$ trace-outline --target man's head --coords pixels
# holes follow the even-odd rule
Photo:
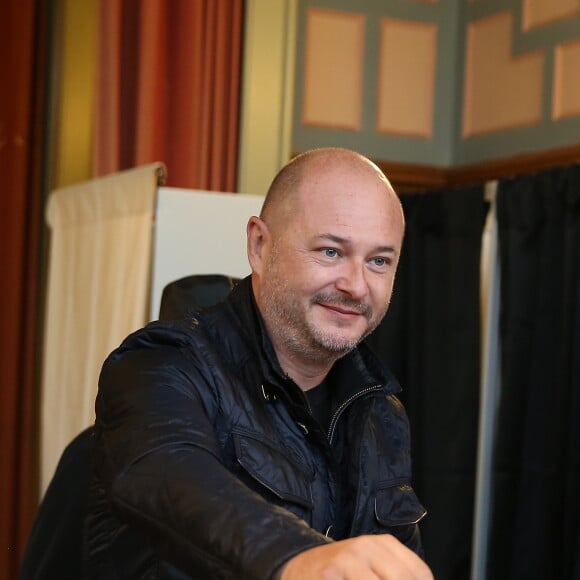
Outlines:
[[[379,324],[388,308],[404,231],[404,219],[400,203],[388,180],[375,164],[359,154],[345,149],[325,148],[307,152],[296,157],[279,172],[269,189],[259,218],[253,216],[248,223],[248,253],[252,271],[252,283],[257,303],[279,358],[302,363],[330,364],[353,348]]]

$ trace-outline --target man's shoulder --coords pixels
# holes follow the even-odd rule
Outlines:
[[[105,367],[130,360],[135,361],[147,362],[146,366],[188,360],[204,367],[206,364],[224,366],[236,365],[238,358],[247,358],[246,351],[251,348],[246,337],[247,331],[240,322],[234,309],[226,302],[211,308],[199,310],[180,320],[160,320],[151,322],[127,336],[110,354],[105,361]]]
[[[173,321],[154,321],[128,335],[113,352],[119,354],[129,351],[147,349],[156,349],[165,347],[176,348],[190,346],[203,339],[204,333],[198,319],[193,317],[185,319]]]

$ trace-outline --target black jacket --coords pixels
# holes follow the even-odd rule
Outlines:
[[[400,387],[364,345],[336,362],[330,376],[338,401],[327,435],[310,414],[304,394],[280,368],[254,302],[248,278],[236,287],[226,302],[180,323],[153,323],[128,337],[106,360],[100,378],[96,409],[96,459],[90,513],[87,523],[86,575],[90,578],[125,578],[270,579],[284,562],[301,551],[338,539],[364,534],[392,533],[414,550],[421,553],[417,523],[425,513],[410,486],[411,468],[408,423],[403,407],[394,394]]]

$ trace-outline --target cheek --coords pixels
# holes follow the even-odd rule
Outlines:
[[[333,285],[337,277],[336,272],[331,268],[325,267],[314,261],[309,260],[300,263],[299,267],[294,271],[295,283],[300,285],[305,292],[317,292]]]
[[[391,298],[393,286],[394,278],[393,276],[387,276],[378,280],[377,280],[370,286],[371,298],[374,309],[377,311],[384,309],[388,304]]]

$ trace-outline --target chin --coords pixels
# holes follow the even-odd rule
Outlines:
[[[330,353],[339,354],[346,354],[357,346],[363,338],[365,336],[359,334],[352,336],[338,335],[330,333],[317,333],[314,337],[317,344]]]
[[[338,325],[334,323],[329,324],[327,321],[316,321],[312,319],[306,322],[306,326],[309,330],[309,333],[314,344],[330,353],[345,354],[357,346],[369,332],[369,326],[366,324],[363,325],[359,323],[355,325],[349,324]]]

